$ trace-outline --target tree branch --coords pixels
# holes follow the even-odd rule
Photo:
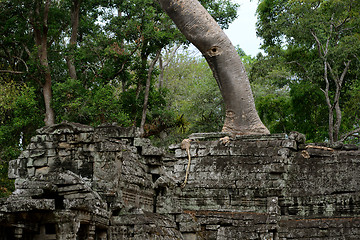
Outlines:
[[[324,62],[324,79],[326,83],[326,87],[324,91],[325,96],[327,105],[328,105],[329,117],[328,115],[329,127],[328,131],[329,135],[329,140],[331,144],[334,142],[334,121],[333,110],[335,105],[334,104],[332,105],[330,100],[329,93],[329,87],[328,72],[328,68],[327,70],[328,65],[326,59]]]
[[[138,46],[136,46],[133,51],[129,54],[128,54],[126,58],[123,62],[119,71],[116,72],[112,77],[112,79],[116,78],[124,69],[126,64],[129,60],[132,55],[138,50]]]
[[[341,87],[343,82],[346,74],[350,66],[351,60],[348,60],[347,64],[346,62],[345,64],[345,68],[339,80],[339,85],[341,89]]]
[[[0,70],[0,73],[4,73],[19,74],[24,74],[25,72],[20,71],[6,70]]]
[[[15,58],[21,61],[24,65],[26,69],[26,72],[28,72],[28,67],[26,63],[22,58],[16,56],[13,58]],[[15,67],[17,65],[16,63]],[[21,55],[22,55],[22,54],[21,53]]]
[[[163,67],[164,67],[164,69],[168,66],[172,59],[174,58],[175,54],[179,48],[180,48],[181,44],[178,44],[173,50],[170,54],[169,58],[168,59],[165,63]]]
[[[297,61],[292,61],[288,62],[285,62],[285,64],[295,64],[297,65],[306,73],[305,76],[308,80],[312,82],[313,81],[309,78],[308,73],[308,71],[306,69],[302,64]]]
[[[321,90],[324,92],[326,99],[327,104],[329,108],[329,109],[333,109],[333,107],[330,101],[329,92],[330,84],[328,78],[328,64],[325,60],[324,65],[324,78],[326,85],[325,90]]]
[[[329,62],[326,62],[327,66],[327,67],[329,70],[331,75],[334,80],[334,81],[337,85],[338,78],[339,80],[338,75],[337,77],[331,66]]]
[[[323,59],[324,56],[322,52],[322,43],[321,45],[320,41],[316,35],[313,31],[314,30],[310,30],[311,35],[313,36],[317,44],[318,50],[320,57],[322,57]]]
[[[338,141],[342,142],[346,140],[347,138],[356,133],[359,133],[360,131],[360,127],[358,128],[353,130],[343,135],[342,136],[340,140]]]

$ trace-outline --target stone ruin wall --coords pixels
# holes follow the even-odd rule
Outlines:
[[[188,184],[185,191],[181,191],[178,201],[181,205],[180,209],[185,210],[196,219],[196,227],[191,220],[189,224],[180,220],[180,232],[189,231],[193,228],[205,234],[205,239],[360,239],[360,209],[359,180],[360,152],[356,146],[340,146],[337,150],[324,147],[304,144],[304,138],[299,134],[288,135],[274,135],[254,137],[239,137],[235,140],[222,145],[218,140],[212,141],[193,141],[191,152],[193,158],[191,171]],[[184,173],[185,160],[175,162],[174,172],[180,176]],[[186,158],[186,153],[177,146],[173,146],[177,160]],[[207,135],[202,134],[199,140]],[[194,133],[193,138],[197,139]]]
[[[9,177],[15,179],[15,190],[10,197],[0,202],[0,240],[19,239],[183,239],[342,239],[360,239],[360,197],[359,193],[360,151],[356,146],[340,146],[336,149],[304,144],[304,137],[299,133],[258,136],[239,136],[233,139],[221,139],[226,135],[220,133],[208,134],[194,134],[189,137],[193,140],[190,147],[191,164],[187,185],[182,187],[188,160],[187,152],[178,144],[174,144],[166,151],[152,146],[149,140],[141,138],[135,129],[106,125],[95,128],[73,123],[63,123],[40,129],[29,145],[16,160],[10,162]]]

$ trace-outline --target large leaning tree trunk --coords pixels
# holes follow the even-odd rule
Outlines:
[[[226,111],[226,116],[224,125],[222,131],[233,134],[239,135],[268,134],[269,132],[260,119],[255,108],[254,100],[250,85],[245,69],[237,52],[229,39],[216,22],[202,5],[196,0],[158,0],[162,8],[174,22],[187,39],[197,47],[206,59],[212,71],[220,89],[225,103]]]

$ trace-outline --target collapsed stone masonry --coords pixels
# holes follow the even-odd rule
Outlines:
[[[304,136],[298,133],[257,136],[238,136],[232,138],[221,133],[193,134],[188,137],[192,140],[188,151],[179,144],[171,145],[167,151],[153,146],[148,139],[140,138],[135,128],[122,128],[115,125],[106,125],[95,128],[74,123],[63,123],[40,129],[29,145],[16,160],[9,163],[9,178],[15,179],[15,190],[10,197],[0,201],[0,240],[19,239],[53,239],[64,240],[87,239],[215,239],[219,240],[232,239],[360,239],[360,168],[360,152],[357,146],[343,145],[335,149],[317,144],[304,145]],[[187,183],[183,185],[189,158],[191,163]]]

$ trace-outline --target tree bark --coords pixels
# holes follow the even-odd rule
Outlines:
[[[72,79],[77,79],[76,68],[75,68],[73,51],[76,46],[77,42],[78,31],[79,25],[79,17],[81,0],[73,0],[73,5],[71,11],[71,23],[72,31],[70,40],[69,45],[71,52],[66,58],[67,66],[68,66],[69,74]]]
[[[321,90],[323,91],[328,108],[329,115],[328,116],[328,123],[329,127],[328,128],[329,140],[330,144],[333,144],[334,142],[334,120],[333,105],[332,105],[330,100],[329,91],[330,85],[328,77],[328,64],[326,60],[324,62],[324,77],[325,83],[326,85],[324,91],[322,88]]]
[[[35,18],[42,19],[42,23],[40,23],[33,21],[34,34],[36,46],[38,50],[38,58],[40,63],[41,69],[41,73],[43,74],[45,82],[42,87],[43,87],[43,94],[45,106],[45,117],[44,121],[46,126],[53,125],[55,122],[55,115],[53,110],[51,106],[52,96],[52,83],[51,75],[48,62],[47,41],[48,27],[48,16],[50,5],[50,0],[47,0],[45,4],[42,17],[40,12],[41,6],[40,2],[36,5],[35,14]]]
[[[140,135],[143,136],[145,131],[144,130],[144,125],[145,127],[147,109],[149,96],[151,80],[152,73],[156,63],[160,56],[161,50],[159,50],[156,55],[152,62],[151,62],[150,66],[148,70],[147,78],[145,90],[143,107],[142,116],[140,126]]]
[[[205,57],[212,71],[217,82],[223,97],[226,109],[226,116],[224,125],[222,131],[233,134],[239,135],[268,134],[269,132],[260,119],[255,108],[254,100],[250,85],[245,69],[237,52],[229,39],[216,22],[201,4],[196,0],[158,0],[162,8],[174,22],[187,39],[195,45]]]

